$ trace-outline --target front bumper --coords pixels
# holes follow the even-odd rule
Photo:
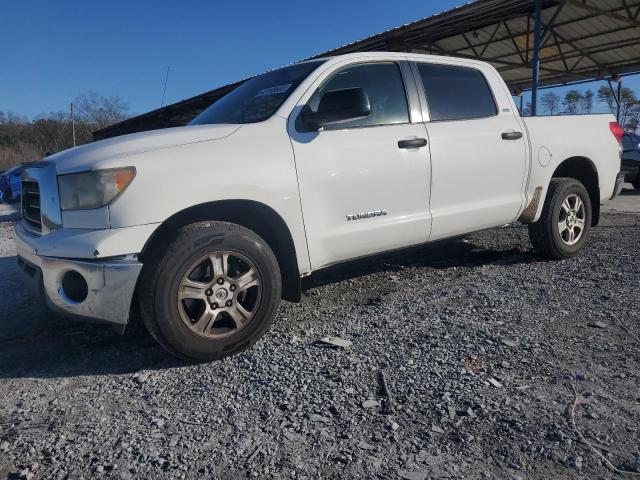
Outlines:
[[[77,317],[85,320],[103,322],[123,327],[128,323],[131,303],[136,284],[142,265],[133,254],[112,258],[91,260],[59,258],[39,255],[29,241],[29,233],[18,224],[15,238],[19,265],[32,289],[50,308],[65,315]],[[77,272],[86,282],[86,297],[80,301],[73,301],[74,295],[66,291],[63,284],[63,279],[68,272]]]
[[[625,180],[625,172],[622,171],[617,174],[614,190],[612,195],[611,198],[612,199],[619,195],[622,191]]]

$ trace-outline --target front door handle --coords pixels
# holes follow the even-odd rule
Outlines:
[[[424,138],[414,138],[416,139],[402,140],[398,141],[398,147],[401,149],[408,149],[425,147],[427,144],[427,140]]]
[[[503,140],[517,140],[522,138],[523,136],[522,132],[518,131],[510,131],[508,132],[502,132],[501,136]]]

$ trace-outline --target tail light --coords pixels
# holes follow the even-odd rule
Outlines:
[[[619,123],[615,122],[609,122],[609,127],[612,133],[619,143],[623,142],[622,141],[622,138],[624,134],[624,130],[622,126]]]

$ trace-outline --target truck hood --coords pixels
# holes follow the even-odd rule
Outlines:
[[[84,145],[63,151],[49,157],[45,160],[55,164],[57,174],[71,173],[101,168],[108,168],[119,162],[110,162],[115,160],[145,152],[194,143],[210,141],[228,137],[237,131],[242,126],[238,125],[194,125],[189,126],[170,128],[131,134],[112,138]]]

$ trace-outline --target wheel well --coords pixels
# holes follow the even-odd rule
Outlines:
[[[600,199],[599,182],[597,170],[591,160],[585,157],[573,157],[563,161],[556,169],[552,178],[563,177],[576,179],[584,185],[589,195],[592,207],[592,226],[596,226],[599,222],[600,210]]]
[[[197,205],[178,212],[163,222],[146,243],[140,255],[143,265],[146,256],[155,248],[163,243],[166,238],[178,229],[186,225],[197,222],[210,220],[224,221],[241,225],[252,230],[263,238],[274,252],[280,267],[282,279],[282,299],[299,303],[301,296],[300,278],[295,247],[291,234],[284,220],[271,208],[259,202],[244,200],[224,200]]]

